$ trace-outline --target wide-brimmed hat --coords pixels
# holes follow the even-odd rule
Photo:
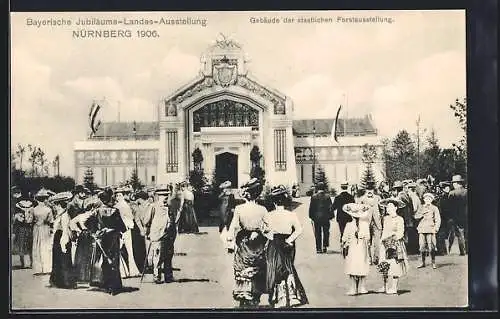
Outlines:
[[[402,188],[404,187],[403,182],[399,181],[395,181],[393,185],[394,190],[396,188]]]
[[[50,197],[51,195],[47,189],[43,188],[42,187],[35,195],[35,199],[46,199]]]
[[[16,205],[17,208],[25,210],[24,209],[32,208],[33,204],[31,201],[27,200],[20,200]]]
[[[11,188],[11,192],[14,193],[19,193],[21,192],[20,188],[16,186],[12,186]]]
[[[452,177],[451,183],[464,183],[465,181],[462,177],[462,176],[457,174]]]
[[[134,194],[135,199],[140,199],[147,200],[149,196],[147,192],[142,190]],[[132,201],[132,198],[131,199]]]
[[[343,204],[342,210],[353,217],[358,218],[368,217],[370,206],[364,204],[354,203],[349,203],[344,205]]]
[[[416,188],[417,186],[418,185],[414,182],[413,181],[409,182],[406,186],[409,188]]]
[[[130,186],[124,186],[116,188],[115,193],[116,194],[120,193],[124,194],[127,193],[131,193],[133,192],[133,188]]]
[[[439,187],[443,188],[447,186],[451,186],[451,182],[447,181],[441,181],[443,182],[439,182]]]
[[[435,197],[432,193],[424,193],[422,197],[422,198],[426,198],[427,197],[431,198],[431,201],[434,201]]]
[[[247,189],[247,190],[255,188],[261,185],[258,179],[254,177],[247,182],[242,185],[241,188]]]
[[[112,201],[113,197],[113,192],[112,188],[106,188],[101,192],[99,193],[98,197],[101,202],[105,204],[106,204]]]
[[[60,192],[50,197],[49,200],[50,201],[53,203],[58,203],[66,201],[70,201],[73,197],[73,194],[70,192]]]
[[[171,194],[169,187],[166,185],[159,185],[154,191],[155,194],[162,196],[167,196]]]
[[[405,186],[411,183],[413,183],[413,180],[411,179],[405,179],[407,180],[403,180],[403,185],[405,185]]]
[[[404,202],[399,199],[395,198],[386,198],[388,199],[384,199],[379,202],[379,205],[385,207],[390,203],[394,204],[397,208],[403,208],[407,205]]]
[[[270,192],[270,196],[273,197],[279,197],[283,195],[286,195],[288,192],[285,186],[284,185],[280,185],[276,187]]]
[[[221,184],[219,186],[220,189],[223,189],[231,187],[232,183],[230,181],[226,181]]]

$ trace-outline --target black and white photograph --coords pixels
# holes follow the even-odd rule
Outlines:
[[[361,11],[14,12],[10,14],[10,257],[11,310],[160,309],[272,310],[276,309],[468,307],[468,215],[466,49],[466,10]]]

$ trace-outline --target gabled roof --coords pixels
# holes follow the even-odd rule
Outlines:
[[[121,137],[130,137],[132,140],[134,137],[134,131],[133,133],[134,123],[132,122],[105,122],[101,124],[99,128],[93,136],[95,138],[100,138],[104,137],[108,138]],[[159,123],[155,121],[156,122],[136,122],[137,135],[138,137],[145,136],[159,136]]]
[[[359,118],[339,119],[337,126],[337,133],[339,136],[346,135],[372,135],[377,134],[377,131],[373,124],[371,119],[368,115],[363,118]],[[317,135],[331,134],[335,119],[308,119],[304,120],[293,120],[293,135],[312,134],[315,126],[316,132]]]

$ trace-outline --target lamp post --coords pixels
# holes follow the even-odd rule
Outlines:
[[[138,155],[137,144],[136,142],[135,159],[135,172],[138,177]],[[133,124],[133,128],[134,138],[137,143],[137,136],[136,121],[134,121]]]
[[[312,180],[314,186],[315,184],[315,166],[316,144],[315,139],[316,131],[315,122],[313,119],[313,155],[312,172]]]

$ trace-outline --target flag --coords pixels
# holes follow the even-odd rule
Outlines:
[[[89,124],[93,134],[94,133],[95,133],[99,127],[101,123],[101,121],[100,120],[96,122],[96,118],[101,106],[95,102],[93,102],[89,114]]]
[[[335,140],[338,144],[337,131],[339,115],[342,107],[342,105],[340,105],[338,111],[337,110],[336,117],[334,123],[334,127],[332,129],[332,133]]]

